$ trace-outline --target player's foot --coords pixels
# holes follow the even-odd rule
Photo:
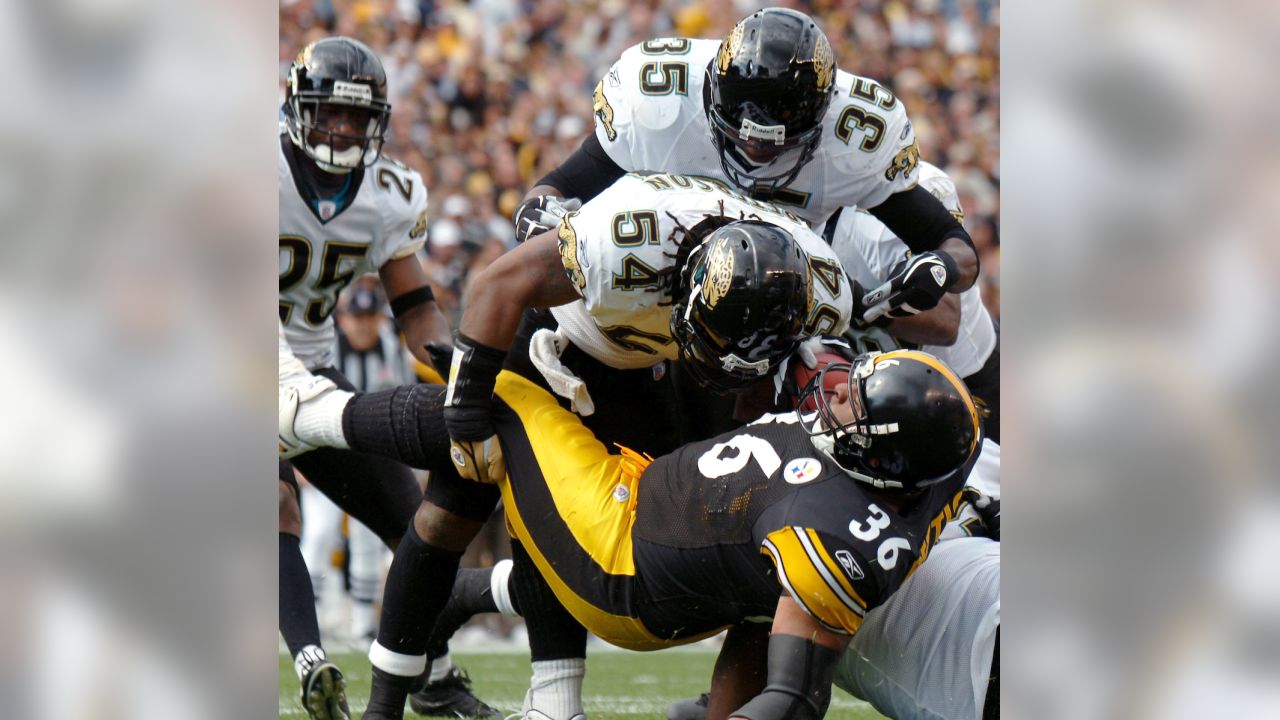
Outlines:
[[[418,715],[457,718],[503,718],[504,714],[480,700],[473,694],[469,677],[457,667],[453,667],[445,677],[440,680],[426,684],[423,688],[409,696],[409,707]]]
[[[351,716],[347,703],[345,679],[337,666],[327,659],[319,659],[304,671],[301,682],[302,688],[301,701],[311,720],[350,720]]]
[[[673,702],[668,706],[666,715],[669,720],[705,720],[707,713],[707,708],[709,700],[709,693],[704,693],[696,698],[689,698]]]
[[[556,719],[538,710],[531,709],[525,712],[522,717],[522,720],[556,720]],[[586,720],[586,715],[581,713],[573,716],[568,720]]]
[[[336,385],[329,379],[307,373],[291,375],[287,377],[282,374],[278,390],[279,398],[278,430],[279,434],[278,453],[282,459],[289,459],[317,447],[299,438],[296,427],[297,413],[302,402],[315,398],[326,392],[335,389]]]

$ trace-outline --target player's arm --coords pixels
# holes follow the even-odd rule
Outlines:
[[[893,337],[909,342],[928,345],[949,346],[955,343],[958,336],[960,321],[960,299],[959,295],[949,293],[940,300],[938,305],[931,309],[910,317],[894,319],[885,328]]]
[[[960,223],[938,199],[921,186],[915,185],[909,189],[894,193],[877,206],[868,208],[869,212],[883,223],[916,254],[935,253],[947,261],[949,277],[946,284],[946,292],[959,293],[971,287],[978,277],[979,260],[971,238]]]
[[[378,271],[394,314],[405,337],[407,347],[417,360],[432,365],[432,359],[427,347],[430,342],[448,347],[451,340],[449,323],[439,310],[424,272],[415,255],[409,255],[387,261]]]
[[[830,700],[832,680],[839,661],[850,640],[850,636],[827,630],[805,611],[788,595],[784,594],[779,600],[767,652],[767,684],[761,692],[733,713],[733,717],[748,720],[781,720],[786,717],[801,720],[816,720],[824,715]]]
[[[707,720],[721,720],[765,690],[769,624],[747,622],[731,627],[727,632],[714,668],[709,702],[707,708]]]
[[[567,303],[579,297],[562,264],[557,233],[549,230],[501,256],[473,278],[464,298],[464,311],[455,340],[443,415],[451,440],[451,455],[461,476],[481,482],[498,482],[506,472],[491,415],[494,388],[525,308],[550,307]]]

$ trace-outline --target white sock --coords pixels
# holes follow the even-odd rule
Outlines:
[[[511,617],[520,617],[519,613],[516,612],[510,591],[509,579],[513,568],[513,561],[509,559],[504,559],[495,564],[491,576],[491,591],[496,607],[501,614]]]
[[[535,710],[553,720],[572,720],[576,717],[586,718],[582,703],[582,689],[585,672],[585,658],[565,659],[533,662],[531,685],[525,700],[523,711]]]
[[[372,665],[387,673],[403,677],[417,677],[426,669],[427,655],[408,655],[389,650],[375,641],[371,645],[369,656]]]
[[[445,678],[453,667],[453,663],[449,651],[445,654],[431,661],[431,667],[428,682],[435,683]]]
[[[294,430],[301,441],[323,447],[350,449],[343,432],[342,423],[343,410],[354,394],[346,391],[334,389],[301,403],[298,409],[294,424]]]

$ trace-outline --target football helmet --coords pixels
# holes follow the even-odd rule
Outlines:
[[[391,107],[387,98],[387,82],[385,72],[376,54],[362,42],[346,37],[329,37],[311,43],[298,54],[290,68],[286,81],[285,122],[291,141],[327,172],[345,174],[358,167],[371,165],[379,157],[388,127]]]
[[[788,185],[812,157],[821,139],[824,117],[834,93],[836,67],[833,51],[826,36],[808,15],[789,9],[769,8],[758,12],[739,22],[720,46],[717,56],[707,68],[703,104],[726,178],[747,192],[766,196]]]
[[[681,272],[684,294],[673,303],[670,332],[691,375],[704,385],[720,392],[732,391],[771,373],[796,346],[812,304],[813,290],[807,255],[787,231],[768,222],[750,220],[733,222],[714,230],[690,253]]]
[[[943,363],[930,354],[913,350],[899,350],[887,353],[870,353],[859,356],[851,363],[834,362],[821,369],[801,395],[801,405],[816,407],[820,423],[815,427],[814,443],[824,450],[854,478],[879,488],[912,491],[940,482],[971,460],[981,444],[979,412],[965,384]],[[835,393],[831,388],[842,381],[847,383],[853,419],[840,419],[833,408]],[[838,374],[834,383],[830,375]]]

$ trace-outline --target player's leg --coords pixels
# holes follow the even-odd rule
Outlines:
[[[312,588],[316,599],[317,617],[324,620],[327,611],[331,616],[340,591],[340,577],[333,572],[332,562],[333,552],[340,545],[342,511],[310,483],[300,486],[299,501],[306,521],[302,523],[301,552],[311,576]]]
[[[378,536],[358,521],[351,519],[348,524],[348,535],[350,592],[353,603],[350,633],[356,641],[371,642],[376,635],[377,621],[375,606],[378,600],[379,588],[383,576],[387,550]]]
[[[519,616],[510,593],[508,582],[511,572],[512,560],[503,560],[493,567],[480,569],[461,568],[456,576],[449,602],[441,612],[432,631],[428,646],[429,668],[426,686],[409,697],[410,708],[416,713],[429,716],[450,715],[456,711],[471,717],[483,717],[485,712],[493,709],[477,700],[470,692],[470,680],[464,672],[452,663],[447,642],[465,622],[477,614],[499,612],[512,616]]]
[[[428,484],[427,495],[396,552],[387,580],[378,638],[369,652],[374,669],[369,708],[365,718],[382,720],[402,718],[406,698],[427,666],[427,647],[436,619],[448,601],[461,556],[467,545],[478,532],[496,504],[496,492],[491,488],[464,481],[455,475],[432,476]],[[497,712],[484,706],[472,710],[486,717]]]
[[[302,685],[302,702],[312,720],[345,720],[350,717],[345,694],[345,682],[341,673],[333,663],[328,661],[322,648],[310,576],[299,546],[300,518],[296,480],[291,464],[279,462],[279,625]]]

